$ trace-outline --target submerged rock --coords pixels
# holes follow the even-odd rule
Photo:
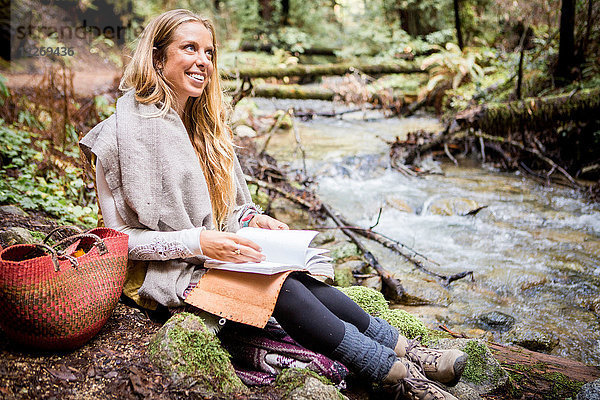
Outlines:
[[[230,355],[221,347],[220,342],[215,335],[208,331],[202,319],[195,315],[188,313],[180,313],[170,318],[154,337],[148,346],[148,355],[153,364],[170,377],[177,384],[184,386],[203,396],[210,397],[225,397],[230,398],[244,393],[248,393],[248,389],[237,376],[230,360]]]
[[[461,381],[467,384],[476,391],[478,395],[483,395],[491,393],[505,386],[508,382],[509,377],[506,371],[502,368],[494,357],[484,341],[476,339],[441,339],[435,344],[430,347],[442,349],[450,349],[454,348],[462,350],[469,356]],[[449,388],[448,392],[453,393],[461,388]],[[456,392],[456,396],[461,399],[460,394]]]
[[[520,346],[533,351],[549,352],[557,346],[559,342],[558,338],[554,333],[540,330],[527,326],[518,326],[507,335],[507,340],[513,344]]]
[[[600,379],[583,385],[580,391],[577,395],[576,400],[600,400]]]
[[[451,303],[451,299],[449,291],[433,280],[427,280],[413,273],[414,274],[402,274],[398,276],[407,293],[412,296],[412,304],[417,305],[433,304],[443,306],[447,306]]]
[[[429,207],[429,212],[432,214],[445,216],[460,215],[466,215],[470,212],[480,208],[479,204],[473,200],[462,198],[448,198],[444,199],[438,199],[433,201]]]
[[[413,213],[414,211],[412,207],[403,199],[393,196],[388,196],[385,200],[388,205],[399,211],[405,212],[408,213]]]
[[[494,311],[481,315],[477,318],[484,329],[502,332],[508,331],[511,328],[515,321],[515,318],[511,316],[498,311]]]

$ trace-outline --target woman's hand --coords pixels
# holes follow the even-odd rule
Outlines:
[[[250,227],[260,228],[264,229],[281,230],[285,230],[289,229],[288,225],[278,220],[267,215],[261,214],[256,214],[251,220],[249,224]]]
[[[200,244],[203,254],[211,258],[222,261],[238,263],[247,262],[261,262],[267,258],[261,252],[261,248],[255,243],[236,234],[211,230],[203,230],[200,234]]]

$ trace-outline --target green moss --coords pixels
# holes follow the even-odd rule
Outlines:
[[[28,230],[31,235],[34,239],[35,243],[42,243],[44,239],[45,239],[47,235],[45,233],[31,230]],[[50,244],[54,243],[54,240],[53,242],[51,237],[50,239]]]
[[[348,259],[352,257],[359,257],[360,253],[358,248],[355,243],[345,242],[343,244],[337,245],[330,249],[330,253],[329,256],[332,257],[335,262],[342,260]]]
[[[257,184],[248,184],[248,188],[251,195],[252,199],[253,202],[261,207],[261,208],[266,209],[269,203],[270,199],[268,195],[268,194],[263,191],[261,191]]]
[[[389,310],[388,303],[385,299],[382,293],[370,288],[362,286],[353,286],[345,288],[337,288],[349,297],[368,313],[374,316],[379,316],[383,313]]]
[[[337,286],[342,287],[349,287],[357,283],[354,277],[352,269],[348,268],[335,268],[334,273],[334,281]]]
[[[245,387],[236,375],[229,360],[230,356],[221,346],[217,337],[208,331],[201,318],[189,313],[181,313],[172,317],[162,329],[166,329],[166,334],[159,335],[150,344],[148,350],[151,359],[163,368],[172,369],[178,374],[192,379],[197,382],[204,382],[203,386],[209,389],[216,389],[221,393],[227,394],[242,391]]]
[[[507,371],[512,381],[519,385],[526,379],[531,379],[534,375],[551,383],[548,393],[544,393],[544,399],[562,400],[570,397],[574,398],[581,389],[585,382],[576,381],[559,372],[542,372],[547,369],[547,365],[541,362],[530,365],[502,363],[507,367]],[[515,392],[515,396],[516,396],[520,393]]]
[[[564,399],[568,396],[576,396],[581,389],[585,382],[581,382],[571,379],[565,375],[561,373],[557,372],[543,373],[542,377],[547,380],[552,381],[551,394],[551,399]]]
[[[418,337],[425,338],[429,336],[429,329],[416,317],[401,309],[388,309],[379,316],[384,319],[399,330],[403,335],[410,339]]]
[[[463,373],[463,378],[468,381],[472,382],[476,384],[481,384],[488,381],[495,381],[504,375],[503,369],[497,365],[493,367],[491,371],[489,371],[490,364],[487,361],[489,351],[486,345],[475,340],[470,340],[461,350],[469,355],[469,359]]]
[[[286,398],[294,390],[305,385],[307,378],[311,377],[317,379],[323,384],[333,386],[332,382],[324,376],[322,376],[311,370],[294,368],[287,368],[277,375],[275,382],[275,386],[279,389],[283,391],[281,398]],[[340,391],[336,389],[338,397],[341,400],[345,398]]]
[[[438,337],[429,329],[418,318],[403,310],[399,309],[390,309],[382,293],[370,288],[362,286],[353,286],[345,288],[337,288],[349,297],[368,313],[381,318],[385,320],[400,331],[403,335],[410,339],[420,336],[422,344],[430,344],[433,339]]]

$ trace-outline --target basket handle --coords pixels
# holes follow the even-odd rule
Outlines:
[[[94,243],[93,243],[92,247],[97,247],[100,255],[103,255],[109,252],[104,241],[98,236],[94,234],[90,233],[82,233],[75,235],[71,236],[60,241],[53,246],[53,250],[57,251],[58,256],[68,256],[64,252],[60,250],[56,250],[59,247],[63,246],[67,243],[67,246],[71,244],[77,240],[83,238],[90,238],[94,239]]]
[[[68,259],[74,267],[78,267],[78,263],[75,258],[70,256],[64,255],[59,255],[55,249],[45,244],[41,243],[33,243],[31,245],[41,249],[46,252],[50,253],[52,262],[56,273],[60,270],[59,258],[63,257]]]
[[[43,244],[47,244],[48,241],[52,235],[60,231],[68,229],[74,230],[80,234],[84,232],[78,227],[73,225],[68,225],[66,226],[60,226],[50,231],[46,236],[43,241]]]

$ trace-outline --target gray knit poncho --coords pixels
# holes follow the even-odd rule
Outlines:
[[[127,91],[117,102],[115,114],[97,125],[80,141],[80,146],[90,161],[93,152],[101,163],[110,189],[114,197],[117,210],[128,226],[159,231],[172,231],[198,227],[212,228],[212,210],[208,187],[200,164],[182,120],[172,108],[164,117],[151,116],[159,111],[156,105],[146,105],[136,102],[133,91]],[[183,292],[202,270],[197,267],[203,264],[204,257],[195,257],[183,260],[149,261],[144,282],[139,291],[140,296],[148,298],[170,307],[183,305]],[[234,165],[237,207],[252,202],[239,162],[236,157]],[[226,231],[235,232],[240,228],[236,218],[228,218]]]

